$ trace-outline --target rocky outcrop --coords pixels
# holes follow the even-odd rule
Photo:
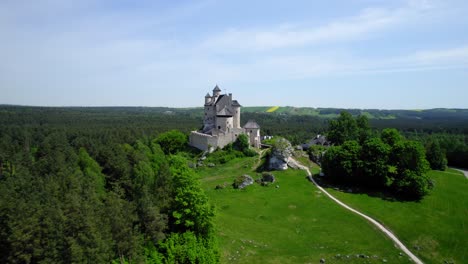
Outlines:
[[[247,175],[243,175],[236,178],[233,184],[233,187],[237,189],[242,189],[248,186],[248,185],[252,185],[254,182],[253,178],[251,176]]]
[[[268,165],[268,169],[271,170],[286,170],[288,167],[288,163],[290,160],[292,156],[293,152],[293,148],[291,144],[288,140],[281,138],[276,140],[272,147]]]

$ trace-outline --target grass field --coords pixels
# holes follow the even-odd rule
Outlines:
[[[385,260],[389,263],[411,263],[406,256],[400,256],[400,252],[389,239],[364,220],[340,207],[322,194],[319,190],[305,179],[305,172],[298,170],[290,170],[283,172],[273,172],[278,181],[269,187],[262,187],[257,184],[252,185],[243,190],[236,190],[229,186],[225,189],[215,190],[217,184],[227,183],[231,184],[235,177],[246,173],[255,178],[259,176],[251,169],[257,161],[256,157],[233,160],[226,164],[211,168],[203,168],[198,170],[202,180],[202,184],[210,198],[217,208],[217,225],[223,263],[319,263],[321,258],[326,259],[326,263],[381,263]]]
[[[468,182],[462,174],[452,169],[445,172],[432,171],[430,175],[436,184],[434,190],[420,202],[399,202],[384,200],[377,197],[372,197],[365,194],[351,194],[329,189],[330,192],[342,201],[376,219],[391,229],[410,250],[417,255],[426,263],[468,263]]]

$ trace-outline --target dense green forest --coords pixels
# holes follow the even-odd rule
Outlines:
[[[187,160],[199,154],[186,146],[188,132],[201,127],[202,114],[200,109],[185,109],[126,107],[83,108],[77,107],[36,107],[0,106],[0,262],[6,263],[132,262],[165,263],[181,262],[216,263],[219,258],[212,223],[214,211],[199,185],[196,174],[187,166]],[[468,167],[468,122],[465,115],[449,112],[449,116],[437,114],[416,118],[400,117],[389,119],[369,118],[369,133],[377,133],[387,127],[397,128],[406,138],[420,142],[427,152],[443,153],[451,166]],[[330,120],[319,115],[244,111],[242,123],[254,118],[262,127],[262,134],[285,137],[295,144],[304,142],[318,134],[327,134]]]
[[[185,150],[187,141],[186,134],[176,131],[161,133],[172,128],[188,131],[188,124],[195,119],[185,116],[175,116],[168,122],[166,117],[147,114],[134,118],[135,113],[125,114],[125,110],[108,109],[82,111],[74,109],[41,109],[21,108],[13,110],[1,112],[0,139],[0,263],[108,263],[114,261],[118,263],[196,263],[216,263],[219,258],[213,232],[214,209],[210,206],[194,172],[187,166],[186,155],[173,155],[181,149]]]

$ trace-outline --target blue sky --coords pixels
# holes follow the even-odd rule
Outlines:
[[[468,108],[468,1],[430,0],[254,1],[241,0],[225,1],[73,0],[1,0],[0,8],[0,104],[44,105],[49,106],[162,106],[181,107],[202,106],[205,94],[217,84],[224,90],[232,94],[245,106],[263,105],[391,109]]]

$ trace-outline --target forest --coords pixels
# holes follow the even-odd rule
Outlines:
[[[0,106],[0,263],[69,263],[73,262],[160,263],[218,263],[219,257],[213,223],[215,212],[199,184],[197,174],[186,165],[199,152],[186,146],[188,133],[201,127],[202,117],[198,109],[147,108],[141,107],[40,107]],[[422,118],[369,119],[367,133],[389,135],[381,137],[381,141],[389,140],[393,132],[381,132],[386,128],[396,128],[404,138],[419,143],[422,149],[409,145],[400,151],[414,150],[415,155],[441,152],[449,166],[468,167],[468,124],[464,116],[441,117],[436,115]],[[242,124],[253,118],[262,126],[262,134],[286,137],[294,144],[302,143],[318,134],[327,134],[333,121],[319,116],[276,113],[247,112],[242,115]],[[362,145],[370,149],[380,144],[368,144],[362,141]],[[360,133],[353,138],[359,143]]]

